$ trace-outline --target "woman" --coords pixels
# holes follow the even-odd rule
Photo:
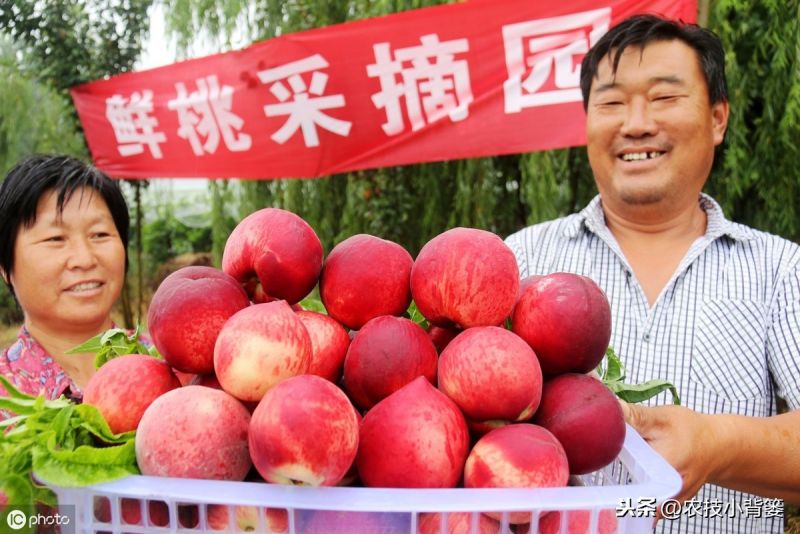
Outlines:
[[[0,187],[0,275],[18,302],[24,314],[24,322],[16,342],[0,353],[0,373],[23,392],[35,395],[43,392],[48,399],[58,398],[62,394],[77,399],[82,398],[82,389],[95,371],[93,354],[65,354],[69,350],[113,326],[110,311],[121,293],[126,270],[129,217],[126,203],[118,184],[97,169],[68,156],[34,156],[23,161],[10,170]]]

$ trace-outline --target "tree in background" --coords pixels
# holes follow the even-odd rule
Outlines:
[[[316,229],[327,250],[349,235],[366,232],[399,242],[415,254],[428,239],[452,226],[473,226],[506,235],[525,225],[571,213],[583,207],[596,191],[583,147],[546,152],[435,163],[353,172],[315,180],[278,180],[245,182],[241,216],[266,206],[284,207],[301,215]],[[731,218],[798,241],[800,237],[795,206],[799,203],[796,171],[800,166],[797,141],[800,137],[800,19],[797,0],[701,0],[701,17],[722,37],[726,50],[732,114],[725,153],[706,189],[720,201]],[[237,0],[196,2],[175,0],[166,5],[167,23],[181,48],[190,47],[196,35],[216,35],[220,51],[229,48],[234,39],[251,42],[306,29],[443,3],[435,0],[345,1],[308,0],[301,3],[272,0]]]
[[[131,70],[140,54],[149,26],[148,10],[153,0],[4,0],[0,5],[0,34],[4,43],[13,42],[13,50],[3,54],[3,64],[0,69],[8,69],[16,75],[9,79],[3,74],[0,80],[0,135],[4,136],[0,145],[0,161],[4,171],[21,158],[36,152],[56,152],[69,154],[87,160],[88,153],[76,112],[70,101],[69,88],[75,85]],[[123,318],[127,327],[134,323],[129,287],[126,283],[122,296]],[[136,242],[141,242],[141,204],[137,203],[132,228]],[[139,283],[142,287],[141,250],[139,246],[132,264]],[[147,183],[131,181],[134,197],[138,202],[142,188]],[[138,303],[142,301],[140,288]],[[4,306],[0,295],[0,306]]]
[[[10,40],[0,35],[0,180],[11,167],[24,156],[32,153],[60,151],[86,158],[83,137],[77,130],[77,124],[67,103],[54,89],[28,77],[17,64],[16,51]],[[5,284],[0,284],[0,325],[22,322],[22,313]]]

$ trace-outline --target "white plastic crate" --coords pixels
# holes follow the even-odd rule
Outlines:
[[[272,521],[276,516],[284,519],[285,532],[305,534],[311,529],[307,521],[313,511],[332,511],[327,517],[337,520],[313,531],[326,534],[401,534],[418,532],[420,513],[442,512],[439,532],[448,532],[446,523],[449,512],[472,512],[470,532],[478,533],[478,512],[501,512],[501,532],[509,532],[508,512],[524,511],[531,514],[531,533],[537,533],[538,517],[549,511],[591,510],[589,533],[598,532],[598,515],[601,510],[617,508],[622,500],[635,504],[643,498],[655,499],[659,503],[675,495],[681,487],[681,477],[628,425],[623,450],[614,462],[602,470],[572,480],[579,485],[562,488],[524,489],[410,489],[331,487],[319,488],[286,486],[260,483],[213,481],[137,476],[132,476],[114,482],[81,488],[53,488],[61,505],[75,505],[76,514],[75,533],[194,533],[241,532],[235,524],[216,530],[209,525],[208,514],[210,504],[223,505],[233,518],[236,506],[256,506],[255,532],[273,532],[282,530]],[[627,534],[652,531],[653,517],[618,517],[618,533]],[[143,520],[140,525],[124,523],[120,513],[122,499],[132,499]],[[167,526],[148,526],[150,501],[170,511]],[[96,517],[95,504],[102,502],[110,509],[110,517]],[[192,511],[190,520],[179,521],[179,506]]]

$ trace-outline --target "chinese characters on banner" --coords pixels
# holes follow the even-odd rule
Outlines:
[[[143,72],[125,74],[73,88],[72,93],[96,166],[117,178],[185,177],[242,178],[316,177],[344,171],[450,159],[516,153],[584,144],[584,115],[579,84],[581,60],[591,46],[615,23],[631,14],[648,12],[693,22],[697,0],[575,0],[543,3],[526,0],[474,0],[290,34],[252,45],[246,49],[183,62]]]

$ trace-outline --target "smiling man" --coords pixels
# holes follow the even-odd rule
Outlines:
[[[783,532],[781,504],[763,497],[800,502],[800,298],[800,247],[788,241],[727,220],[715,200],[701,192],[709,177],[717,148],[724,138],[729,112],[722,45],[714,34],[696,26],[645,15],[632,17],[615,26],[593,46],[582,63],[581,84],[586,112],[587,151],[599,194],[581,213],[529,227],[506,240],[516,255],[522,277],[560,271],[573,272],[591,277],[605,290],[612,307],[612,344],[625,363],[631,383],[664,378],[676,384],[685,406],[625,406],[626,418],[679,472],[684,480],[679,500],[694,498],[701,510],[657,523],[663,532]],[[786,399],[791,412],[776,416],[776,395]],[[668,403],[665,393],[649,401],[651,405]]]

